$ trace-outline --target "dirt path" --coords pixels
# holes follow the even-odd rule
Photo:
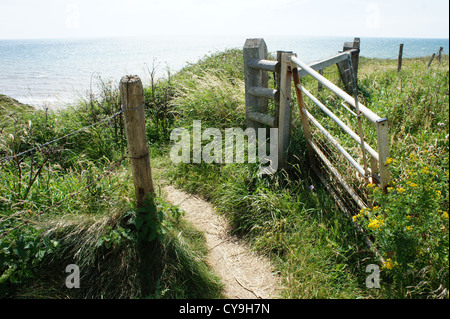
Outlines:
[[[193,195],[178,190],[172,186],[167,186],[163,188],[166,195],[166,200],[172,204],[178,206],[186,212],[185,218],[199,230],[204,232],[209,249],[208,262],[215,271],[221,278],[225,286],[223,293],[227,298],[238,299],[249,299],[260,298],[265,299],[276,298],[279,291],[279,279],[273,272],[270,262],[266,259],[251,252],[248,246],[230,234],[225,218],[215,212],[213,206],[209,203]]]

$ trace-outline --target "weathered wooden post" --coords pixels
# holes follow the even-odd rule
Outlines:
[[[343,48],[343,52],[351,50],[351,58],[353,69],[353,74],[357,79],[358,71],[359,60],[360,46],[360,38],[354,38],[354,42],[345,42]],[[337,64],[341,78],[343,82],[346,89],[347,93],[352,94],[353,92],[353,82],[352,75],[349,69],[349,64],[346,59]]]
[[[144,96],[144,92],[142,82],[138,76],[134,75],[132,76],[123,76],[120,82],[120,90],[122,101],[122,109],[124,114],[125,126],[129,156],[131,164],[133,180],[135,189],[137,204],[138,208],[142,206],[148,193],[154,197],[154,189],[153,185],[150,161],[150,156],[147,141],[145,127]]]
[[[398,59],[398,66],[397,71],[399,72],[401,71],[402,63],[403,48],[404,44],[402,44],[404,43],[400,44],[399,48]]]
[[[437,54],[433,53],[427,67],[429,68],[431,65],[436,55]]]
[[[442,47],[440,47],[438,55],[438,59],[440,63],[441,62],[442,54],[442,52],[444,48]]]
[[[255,39],[247,39],[244,45],[243,50],[245,81],[246,120],[247,122],[247,127],[251,127],[255,128],[264,127],[264,124],[254,121],[249,118],[249,113],[266,113],[268,109],[268,103],[267,99],[251,94],[251,88],[258,87],[267,88],[268,84],[268,73],[260,69],[253,68],[249,65],[257,60],[266,60],[268,55],[266,43],[262,38],[257,38]]]

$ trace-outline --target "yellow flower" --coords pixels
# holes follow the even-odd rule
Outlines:
[[[393,262],[391,258],[389,258],[385,261],[384,268],[385,268],[389,270],[393,269],[396,265],[397,264]]]
[[[436,197],[439,199],[441,196],[441,191],[437,190],[436,193]]]
[[[384,224],[383,220],[381,218],[377,217],[377,219],[370,219],[370,223],[368,224],[368,228],[375,230],[380,230],[378,229],[384,225]]]
[[[412,231],[413,230],[413,226],[406,226],[406,230],[408,231]]]
[[[393,190],[393,187],[387,187],[387,191],[390,192],[394,191]]]
[[[396,190],[400,193],[406,192],[405,191],[405,189],[403,188],[399,188]]]
[[[376,186],[374,183],[369,183],[369,185],[368,183],[366,187],[370,189]]]
[[[358,216],[356,215],[352,217],[354,223],[355,222],[356,222]]]
[[[425,166],[427,167],[424,167],[421,171],[421,173],[426,174],[430,173],[429,172],[429,167]]]
[[[449,215],[447,211],[444,211],[442,214],[443,218],[448,219],[449,219]]]
[[[389,165],[393,162],[393,158],[389,158],[391,157],[387,158],[386,162],[385,160],[385,165]]]

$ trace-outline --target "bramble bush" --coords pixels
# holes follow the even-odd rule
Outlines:
[[[378,249],[385,260],[383,270],[385,277],[391,279],[401,297],[410,297],[422,295],[427,297],[448,298],[449,276],[449,217],[448,213],[449,191],[448,156],[436,155],[426,150],[417,154],[412,152],[406,160],[400,161],[389,158],[386,163],[390,165],[392,179],[386,193],[373,184],[368,184],[373,202],[373,207],[361,210],[353,219],[369,232],[374,239]]]

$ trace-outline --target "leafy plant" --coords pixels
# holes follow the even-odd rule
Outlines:
[[[169,204],[157,197],[148,196],[141,208],[129,211],[124,214],[124,220],[127,220],[126,224],[132,227],[134,240],[151,242],[155,240],[159,240],[166,234],[168,230],[172,229],[179,220],[183,212],[176,207]],[[128,238],[133,234],[130,229],[126,230],[120,228],[115,231],[115,238]],[[122,237],[121,234],[125,234]]]
[[[5,296],[8,292],[7,285],[20,283],[25,279],[35,276],[35,268],[38,266],[45,256],[51,253],[59,247],[59,242],[46,236],[42,236],[42,230],[39,230],[32,226],[28,225],[25,229],[17,229],[6,234],[0,241],[0,296]],[[0,230],[7,225],[11,226],[11,223],[2,223]]]

